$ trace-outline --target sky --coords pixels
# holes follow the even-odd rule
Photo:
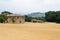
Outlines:
[[[34,12],[41,12],[44,13],[42,12],[53,11],[59,11],[60,9],[60,0],[0,0],[0,12],[5,11],[7,11],[20,14],[28,14]]]

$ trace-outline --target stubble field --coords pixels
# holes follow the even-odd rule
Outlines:
[[[60,24],[52,23],[26,23],[22,24],[0,24],[0,40],[60,40]]]

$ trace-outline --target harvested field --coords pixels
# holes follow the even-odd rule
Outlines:
[[[26,23],[22,24],[0,24],[0,40],[60,40],[60,24],[52,23]]]

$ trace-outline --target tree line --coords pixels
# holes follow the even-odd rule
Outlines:
[[[41,21],[46,21],[45,18],[46,17],[32,17],[25,15],[25,21],[27,22],[31,22],[32,19],[43,20]]]
[[[45,12],[45,17],[35,17],[35,19],[40,20],[42,20],[48,22],[53,22],[60,23],[60,11],[47,11],[49,12]],[[25,20],[29,22],[32,21],[30,20],[34,18],[27,16],[26,16],[26,19]]]
[[[53,22],[60,23],[60,11],[50,11],[45,13],[45,17],[46,21],[51,22]]]
[[[27,22],[31,22],[31,18],[32,19],[42,20],[48,22],[53,22],[60,23],[60,11],[47,11],[49,12],[45,12],[45,17],[36,17],[32,18],[34,17],[30,17],[26,15],[25,16],[25,21]],[[3,11],[2,13],[1,11],[0,18],[0,23],[4,23],[7,19],[7,15],[10,14],[14,14],[12,13],[7,11]]]

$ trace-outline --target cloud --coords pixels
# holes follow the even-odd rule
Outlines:
[[[45,12],[51,10],[56,10],[54,11],[59,10],[60,10],[59,7],[60,9],[60,0],[0,0],[0,10],[2,11],[6,10],[16,13],[23,13],[36,12]]]

